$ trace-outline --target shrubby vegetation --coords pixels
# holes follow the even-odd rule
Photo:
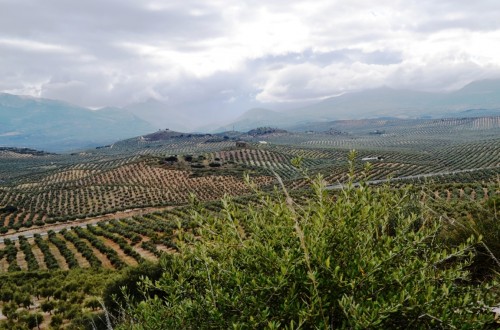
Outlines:
[[[496,195],[482,202],[478,202],[473,200],[454,200],[447,203],[443,202],[434,202],[434,207],[436,210],[445,209],[448,215],[445,218],[453,224],[445,227],[441,235],[443,240],[450,245],[455,245],[469,237],[481,238],[481,242],[477,243],[473,262],[470,268],[474,277],[479,280],[482,280],[497,276],[500,271],[500,196]]]
[[[499,173],[500,142],[497,130],[466,131],[460,123],[460,135],[448,120],[431,127],[417,126],[384,127],[388,134],[371,136],[355,122],[339,128],[350,135],[317,132],[257,135],[244,147],[234,148],[237,135],[211,141],[203,136],[184,136],[173,139],[153,141],[130,139],[107,148],[69,155],[33,155],[0,152],[0,233],[8,235],[0,248],[0,306],[9,318],[0,323],[0,328],[28,328],[44,312],[44,327],[77,329],[106,326],[98,306],[106,280],[124,274],[105,291],[106,304],[121,328],[140,328],[173,327],[187,328],[212,327],[261,328],[284,327],[385,328],[495,328],[489,308],[499,304],[497,284],[500,270]],[[319,182],[310,190],[310,181],[289,161],[300,156],[304,168],[315,174],[321,173],[330,185],[352,181],[412,177],[392,182],[390,187],[350,187],[344,190],[321,192]],[[277,192],[252,194],[241,178],[244,171],[250,171],[262,189],[270,189],[271,173],[279,174],[294,201]],[[128,214],[129,219],[103,220],[96,226],[74,228],[72,221],[126,209],[156,207]],[[346,149],[362,148],[350,174],[346,173]],[[40,229],[40,236],[32,237],[28,231],[18,240],[9,234],[24,228]],[[384,161],[375,162],[368,174],[364,171],[362,158],[383,157]],[[178,206],[188,202],[192,192],[202,201],[190,207]],[[233,200],[218,201],[225,193],[241,195]],[[177,155],[177,162],[165,163],[169,155]],[[128,296],[121,295],[121,286],[128,288]],[[190,154],[193,168],[184,160]],[[58,223],[53,232],[46,225]],[[438,172],[445,175],[420,176]],[[252,143],[265,139],[269,144]],[[159,260],[159,264],[142,263]]]
[[[182,329],[215,328],[227,329],[280,328],[338,328],[359,329],[378,328],[387,329],[450,328],[497,328],[491,308],[499,303],[498,275],[491,271],[488,281],[479,282],[472,279],[471,267],[479,246],[483,246],[480,235],[464,236],[451,244],[440,237],[450,225],[420,202],[420,196],[408,188],[394,189],[388,187],[374,188],[363,185],[354,188],[352,180],[340,194],[330,195],[324,190],[324,184],[319,177],[314,183],[314,195],[296,204],[286,193],[273,197],[260,193],[260,205],[242,207],[225,198],[221,212],[214,214],[199,209],[191,215],[198,225],[194,232],[184,232],[177,243],[180,253],[163,255],[160,264],[162,268],[161,278],[142,279],[143,300],[138,302],[135,290],[123,306],[125,313],[120,320],[119,329]]]
[[[121,274],[117,272],[103,269],[74,269],[67,271],[50,271],[42,270],[27,272],[17,272],[0,274],[0,302],[2,313],[6,316],[7,320],[0,320],[0,329],[35,329],[44,322],[43,328],[58,329],[64,323],[66,329],[93,329],[92,325],[96,325],[98,329],[105,328],[105,317],[102,312],[101,298],[104,288]],[[43,313],[50,319],[43,321]]]

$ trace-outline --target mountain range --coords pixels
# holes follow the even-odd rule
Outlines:
[[[0,146],[27,147],[52,151],[60,151],[94,146],[111,142],[127,137],[140,135],[154,130],[153,126],[131,113],[121,109],[109,108],[96,111],[55,100],[27,97],[0,93]]]
[[[292,130],[300,130],[305,127],[311,128],[318,124],[336,120],[370,118],[429,118],[491,116],[500,115],[500,80],[483,80],[473,82],[458,90],[445,93],[439,93],[394,89],[386,87],[349,93],[325,99],[317,103],[284,111],[256,108],[249,110],[235,120],[222,125],[195,130],[193,116],[183,115],[180,109],[174,109],[159,101],[151,99],[144,102],[130,105],[123,108],[103,108],[95,111],[61,101],[0,93],[0,146],[19,147],[27,147],[51,151],[64,151],[108,144],[118,140],[154,132],[160,129],[169,129],[177,131],[221,132],[234,130],[247,131],[257,127],[267,126]]]
[[[463,116],[484,115],[500,115],[500,80],[482,80],[473,82],[458,90],[446,93],[438,93],[396,89],[385,87],[344,94],[339,96],[328,98],[311,105],[281,112],[274,111],[267,109],[251,109],[235,120],[217,129],[216,131],[224,131],[234,128],[241,131],[245,131],[258,126],[270,126],[288,129],[298,128],[302,125],[317,122],[352,119],[390,117],[395,118],[434,118]]]

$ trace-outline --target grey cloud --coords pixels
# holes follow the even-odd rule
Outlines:
[[[499,12],[489,13],[484,13],[481,18],[479,18],[476,20],[471,20],[470,17],[458,18],[449,18],[441,19],[437,18],[426,20],[419,24],[416,30],[423,33],[427,33],[439,31],[443,30],[456,29],[466,29],[474,31],[494,31],[500,29],[500,23],[498,17],[500,17],[500,10]]]
[[[34,39],[46,42],[61,43],[65,45],[73,45],[99,58],[112,60],[124,56],[123,51],[114,45],[119,42],[168,43],[175,47],[180,46],[184,51],[190,47],[196,49],[196,43],[204,38],[222,35],[224,30],[219,14],[211,8],[206,8],[199,4],[195,7],[201,7],[204,14],[197,16],[191,15],[186,12],[186,7],[178,6],[160,11],[149,10],[136,1],[101,1],[91,0],[79,2],[57,1],[23,1],[19,4],[17,0],[12,2],[8,1],[5,7],[12,8],[0,21],[0,31],[12,31],[9,35],[21,38]],[[188,6],[189,2],[182,2]]]
[[[28,34],[34,35],[55,33],[57,37],[77,37],[79,33],[92,36],[93,39],[98,39],[105,35],[116,35],[137,36],[143,38],[159,36],[175,36],[180,39],[185,37],[190,39],[200,38],[218,31],[223,32],[222,27],[214,23],[220,19],[220,15],[214,8],[204,5],[203,2],[184,1],[163,10],[147,10],[147,2],[137,1],[122,1],[110,0],[104,1],[92,0],[77,2],[70,2],[61,0],[42,1],[14,1],[4,1],[3,7],[10,9],[2,17],[0,27],[14,29],[24,36]],[[198,15],[190,14],[188,9],[195,7],[202,13]]]
[[[235,116],[249,107],[260,106],[279,107],[313,101],[347,91],[387,85],[430,90],[457,88],[475,79],[500,76],[500,63],[487,54],[465,52],[462,58],[453,57],[457,51],[455,44],[428,55],[423,47],[433,47],[426,43],[435,33],[460,28],[472,33],[494,32],[500,30],[500,8],[497,1],[416,1],[379,0],[376,4],[363,0],[341,1],[320,0],[316,1],[204,1],[200,0],[170,1],[95,0],[81,1],[53,0],[0,0],[0,91],[26,92],[63,100],[86,106],[122,106],[152,98],[160,99],[171,107],[191,114],[199,122],[206,122],[218,117]],[[264,30],[268,26],[277,28],[288,23],[298,28],[293,32],[305,36],[279,35],[280,31]],[[199,68],[214,68],[201,73],[181,61],[193,57]],[[261,39],[274,36],[268,48],[257,49]],[[251,40],[255,30],[257,40]]]
[[[480,0],[476,1],[458,0],[449,0],[439,1],[425,0],[423,1],[412,1],[414,10],[420,13],[420,17],[419,21],[415,22],[415,30],[424,33],[429,33],[443,30],[454,29],[462,29],[474,31],[494,31],[500,29],[500,7],[497,0]]]
[[[285,65],[288,64],[311,63],[322,65],[326,65],[334,63],[344,63],[361,62],[371,64],[391,64],[400,63],[402,59],[401,53],[392,51],[381,51],[367,52],[357,49],[344,49],[328,52],[315,52],[309,49],[297,54],[296,52],[278,56],[269,56],[256,59],[253,64],[268,65],[281,64]]]

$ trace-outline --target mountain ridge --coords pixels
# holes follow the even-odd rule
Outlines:
[[[290,128],[301,124],[348,119],[390,117],[401,118],[418,118],[423,117],[438,118],[450,116],[460,116],[464,111],[480,109],[490,111],[500,109],[500,79],[487,79],[471,82],[458,90],[449,92],[434,92],[416,91],[405,89],[396,89],[385,86],[357,92],[347,93],[337,96],[328,98],[314,104],[289,110],[285,112],[275,112],[273,115],[276,120],[261,120],[253,121],[251,109],[237,119],[221,128],[225,128],[233,126],[254,127],[272,124],[281,128]]]
[[[52,151],[61,151],[98,146],[134,136],[139,136],[163,129],[185,132],[200,131],[187,128],[192,126],[194,118],[187,114],[182,114],[171,106],[157,100],[153,99],[119,108],[115,107],[105,107],[98,110],[93,110],[58,100],[0,93],[0,146],[27,147]],[[465,117],[491,115],[500,115],[500,79],[490,79],[471,82],[458,90],[444,93],[417,91],[390,88],[386,86],[363,91],[348,93],[326,99],[311,105],[294,108],[286,111],[276,111],[265,108],[252,108],[233,120],[216,128],[204,126],[202,133],[210,133],[236,130],[247,131],[257,127],[272,127],[289,129],[338,120],[368,118],[424,118]]]
[[[152,126],[130,113],[113,109],[95,110],[77,106],[63,101],[49,99],[20,96],[4,93],[0,93],[0,146],[21,147],[27,147],[52,151],[62,151],[88,147],[110,142],[133,135],[139,135],[155,130]]]

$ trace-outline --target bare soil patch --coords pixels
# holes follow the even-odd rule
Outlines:
[[[132,257],[124,253],[124,252],[117,243],[104,237],[99,237],[104,244],[109,247],[116,251],[121,260],[125,262],[126,264],[130,265],[135,266],[138,264],[136,260]]]
[[[66,245],[70,251],[72,251],[80,267],[84,268],[88,268],[90,267],[90,263],[88,261],[77,249],[73,244],[72,242],[66,240]],[[64,236],[63,238],[61,234],[59,238],[64,239]]]
[[[51,242],[47,242],[49,246],[49,248],[51,252],[54,256],[59,265],[62,270],[68,270],[69,268],[69,267],[65,259],[61,254],[57,247],[52,244]]]
[[[114,268],[109,259],[102,253],[97,249],[87,240],[83,238],[80,239],[85,242],[93,251],[93,252],[97,258],[101,261],[103,267],[112,269]]]
[[[44,261],[44,257],[42,252],[39,247],[35,244],[34,245],[34,240],[29,240],[30,244],[31,242],[32,251],[38,263],[40,269],[42,270],[46,270],[47,268],[47,267]]]
[[[145,259],[151,261],[157,261],[158,259],[153,253],[140,247],[141,246],[134,246],[133,249],[138,253]]]
[[[179,253],[174,249],[161,244],[156,246],[158,250],[159,250],[166,253],[172,254]]]
[[[16,258],[17,263],[22,270],[27,270],[28,267],[25,259],[25,255],[23,251],[21,250],[18,242],[15,243],[17,249],[18,249],[17,253]]]

